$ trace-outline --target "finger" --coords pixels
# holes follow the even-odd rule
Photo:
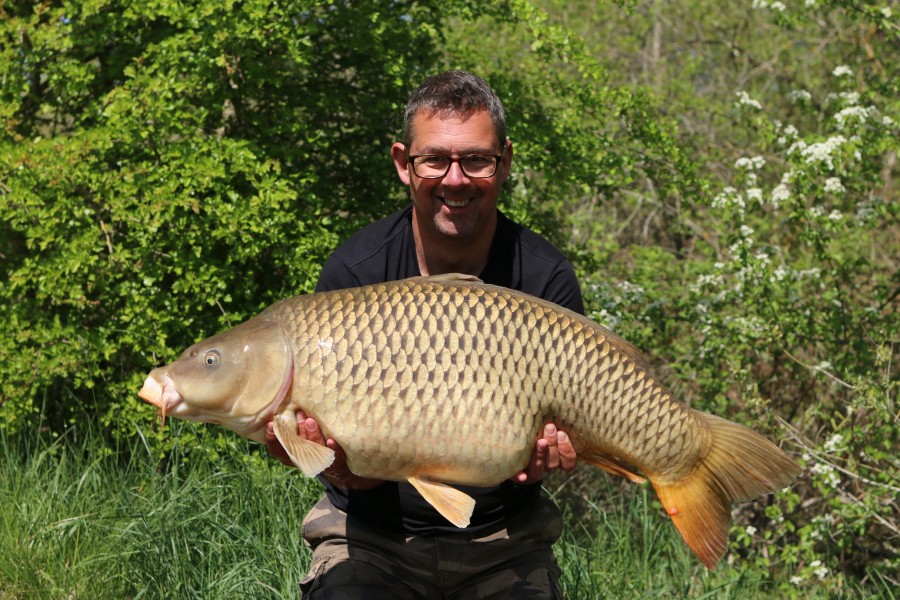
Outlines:
[[[527,473],[524,471],[520,471],[510,478],[511,481],[517,484],[523,484],[527,483],[528,477]]]
[[[333,439],[329,439],[324,442],[326,446],[334,451],[334,459],[332,463],[326,471],[327,475],[338,478],[342,486],[348,477],[352,474],[349,469],[346,462],[346,456],[341,446]]]
[[[512,480],[516,483],[523,484],[532,483],[540,480],[543,476],[545,467],[548,448],[548,444],[546,440],[542,438],[537,441],[533,452],[528,464],[525,469],[513,476]]]
[[[562,470],[567,472],[573,470],[577,463],[577,454],[568,436],[565,432],[561,431],[558,434],[558,449],[559,465]]]
[[[345,454],[341,446],[336,440],[330,438],[324,442],[326,446],[334,451],[336,458],[345,458]]]
[[[300,436],[310,441],[320,444],[325,444],[326,442],[316,420],[311,418],[305,418],[303,422],[300,425],[301,429]]]
[[[545,468],[547,470],[552,470],[558,468],[560,464],[558,445],[558,432],[555,425],[552,423],[547,423],[544,428],[544,438],[547,442],[548,448],[546,459]]]

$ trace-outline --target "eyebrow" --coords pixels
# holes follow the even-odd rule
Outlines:
[[[495,155],[496,151],[492,148],[474,147],[476,148],[466,148],[456,154],[460,156],[473,154],[486,155]],[[449,155],[453,153],[446,147],[442,147],[430,146],[425,148],[416,154],[443,155]]]

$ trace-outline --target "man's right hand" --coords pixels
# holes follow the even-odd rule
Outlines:
[[[340,446],[335,440],[325,438],[315,419],[307,417],[303,411],[298,410],[296,414],[297,422],[297,436],[312,442],[326,446],[335,452],[334,463],[321,473],[332,484],[343,488],[360,490],[371,489],[381,484],[383,480],[360,477],[352,473],[347,466],[346,455]],[[266,447],[273,456],[288,466],[294,466],[289,456],[275,436],[271,421],[266,428]]]

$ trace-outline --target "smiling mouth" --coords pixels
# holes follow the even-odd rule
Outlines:
[[[452,200],[444,197],[440,197],[441,202],[451,208],[461,208],[466,206],[470,203],[470,199],[458,199]]]

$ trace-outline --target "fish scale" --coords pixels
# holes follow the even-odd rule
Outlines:
[[[475,501],[447,484],[494,486],[525,467],[545,423],[551,422],[568,434],[580,460],[637,482],[649,478],[671,519],[690,547],[707,566],[713,567],[725,552],[731,503],[788,486],[800,469],[773,444],[747,428],[679,404],[650,374],[645,360],[631,344],[583,316],[527,294],[482,283],[468,276],[449,275],[407,280],[294,297],[276,303],[245,323],[192,346],[173,364],[151,371],[139,395],[173,417],[219,423],[249,438],[264,442],[265,423],[272,421],[276,435],[295,464],[310,476],[320,472],[333,461],[333,451],[296,435],[296,410],[315,418],[324,434],[340,443],[350,469],[359,476],[409,482],[446,518],[460,527],[467,526]]]

